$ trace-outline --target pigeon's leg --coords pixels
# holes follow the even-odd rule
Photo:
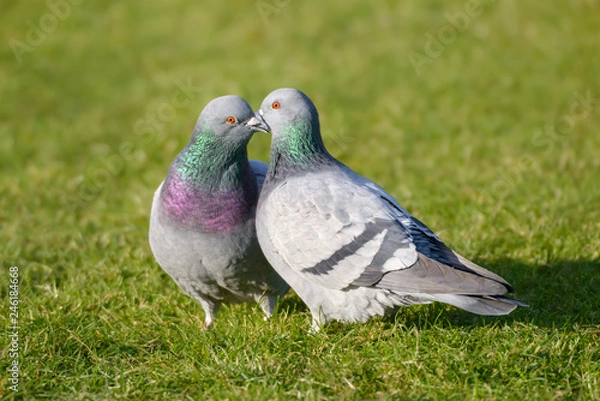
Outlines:
[[[314,334],[318,333],[320,331],[321,327],[321,326],[318,320],[313,318],[312,322],[311,327],[309,330],[309,333]]]
[[[328,319],[323,312],[321,307],[319,307],[319,309],[315,311],[311,310],[312,320],[311,329],[310,327],[309,333],[317,333],[320,331],[321,327],[328,323]]]
[[[201,306],[205,312],[205,316],[203,330],[209,329],[211,326],[214,318],[219,310],[221,305],[219,301],[211,299],[209,296],[205,295],[194,285],[194,281],[189,279],[184,280],[176,280],[179,285],[185,293],[197,301]]]
[[[262,295],[257,301],[259,304],[265,315],[264,319],[265,321],[272,316],[275,309],[277,303],[278,297],[277,295],[270,294],[268,295]]]
[[[211,329],[210,328],[213,322],[213,320],[217,313],[220,308],[220,303],[216,302],[211,302],[199,297],[194,297],[201,305],[205,313],[205,316],[203,330]]]

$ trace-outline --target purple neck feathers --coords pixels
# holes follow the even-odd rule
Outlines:
[[[174,168],[163,185],[160,196],[163,210],[168,217],[183,226],[211,233],[220,233],[227,232],[233,227],[247,220],[253,211],[258,199],[258,190],[256,180],[247,161],[242,172],[241,182],[236,186],[228,185],[228,189],[222,189],[218,186],[204,186],[197,182],[183,178]]]

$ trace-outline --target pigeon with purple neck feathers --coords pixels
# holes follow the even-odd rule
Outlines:
[[[321,136],[317,109],[306,95],[296,89],[277,89],[266,97],[256,117],[263,118],[270,127],[272,138],[269,170],[259,200],[256,219],[258,240],[267,259],[312,311],[313,332],[331,320],[364,322],[371,317],[391,312],[401,306],[430,303],[435,301],[447,303],[479,315],[504,315],[525,304],[504,295],[513,289],[504,279],[464,258],[445,245],[432,231],[402,208],[396,200],[375,183],[357,174],[331,156],[325,148]]]
[[[182,290],[200,303],[205,313],[204,327],[209,328],[222,303],[258,302],[267,316],[272,314],[278,298],[286,293],[289,287],[265,260],[257,241],[255,227],[255,216],[257,201],[268,166],[260,161],[248,161],[247,144],[255,131],[268,131],[262,120],[257,119],[246,101],[236,96],[224,96],[211,101],[201,113],[189,142],[173,161],[167,176],[155,193],[150,218],[149,240],[154,256],[162,268],[172,277]]]

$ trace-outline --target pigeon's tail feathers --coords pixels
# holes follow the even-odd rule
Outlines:
[[[529,306],[519,301],[504,295],[512,289],[502,278],[482,268],[477,266],[479,271],[471,272],[455,269],[419,253],[419,260],[412,267],[385,273],[375,286],[397,293],[410,294],[419,298],[446,303],[476,314],[492,316],[505,315],[510,313],[518,306]]]
[[[469,312],[480,315],[493,316],[507,315],[519,306],[524,307],[528,307],[528,305],[515,299],[501,295],[502,296],[478,296],[468,295],[446,294],[429,294],[432,300],[449,304]]]
[[[380,288],[384,288],[395,292],[408,293],[445,294],[473,295],[477,296],[486,295],[502,295],[509,291],[503,279],[500,283],[493,279],[461,270],[455,269],[419,253],[419,259],[415,264],[408,268],[385,273],[376,285]]]
[[[467,259],[453,250],[453,254],[457,257],[459,262],[477,274],[490,279],[498,282],[502,284],[506,287],[508,292],[512,292],[514,291],[511,285],[504,279],[498,275],[482,267]]]

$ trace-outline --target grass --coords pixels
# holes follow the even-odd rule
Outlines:
[[[0,397],[7,399],[109,400],[118,399],[309,399],[600,400],[600,142],[598,2],[591,0],[539,3],[513,1],[485,2],[458,33],[444,16],[465,12],[467,2],[346,2],[288,1],[234,2],[159,1],[144,5],[93,1],[64,6],[57,18],[45,2],[5,0],[0,7],[0,169],[1,308],[9,312],[9,267],[19,267],[19,392],[12,392],[8,380],[11,363],[9,313],[0,314],[5,335],[1,336]],[[286,296],[275,317],[264,323],[258,307],[242,305],[222,308],[212,331],[201,331],[203,310],[181,292],[153,260],[147,241],[148,217],[152,195],[178,150],[187,142],[198,113],[211,98],[226,94],[240,94],[256,108],[267,93],[283,85],[300,88],[313,98],[320,112],[325,141],[332,153],[360,173],[374,179],[457,250],[508,279],[531,307],[500,318],[480,318],[444,305],[411,307],[365,324],[331,325],[316,335],[307,334],[311,316],[295,294]],[[257,135],[250,144],[251,157],[267,160],[269,137]],[[418,52],[427,61],[416,69],[408,56]],[[15,57],[15,40],[29,46]]]

